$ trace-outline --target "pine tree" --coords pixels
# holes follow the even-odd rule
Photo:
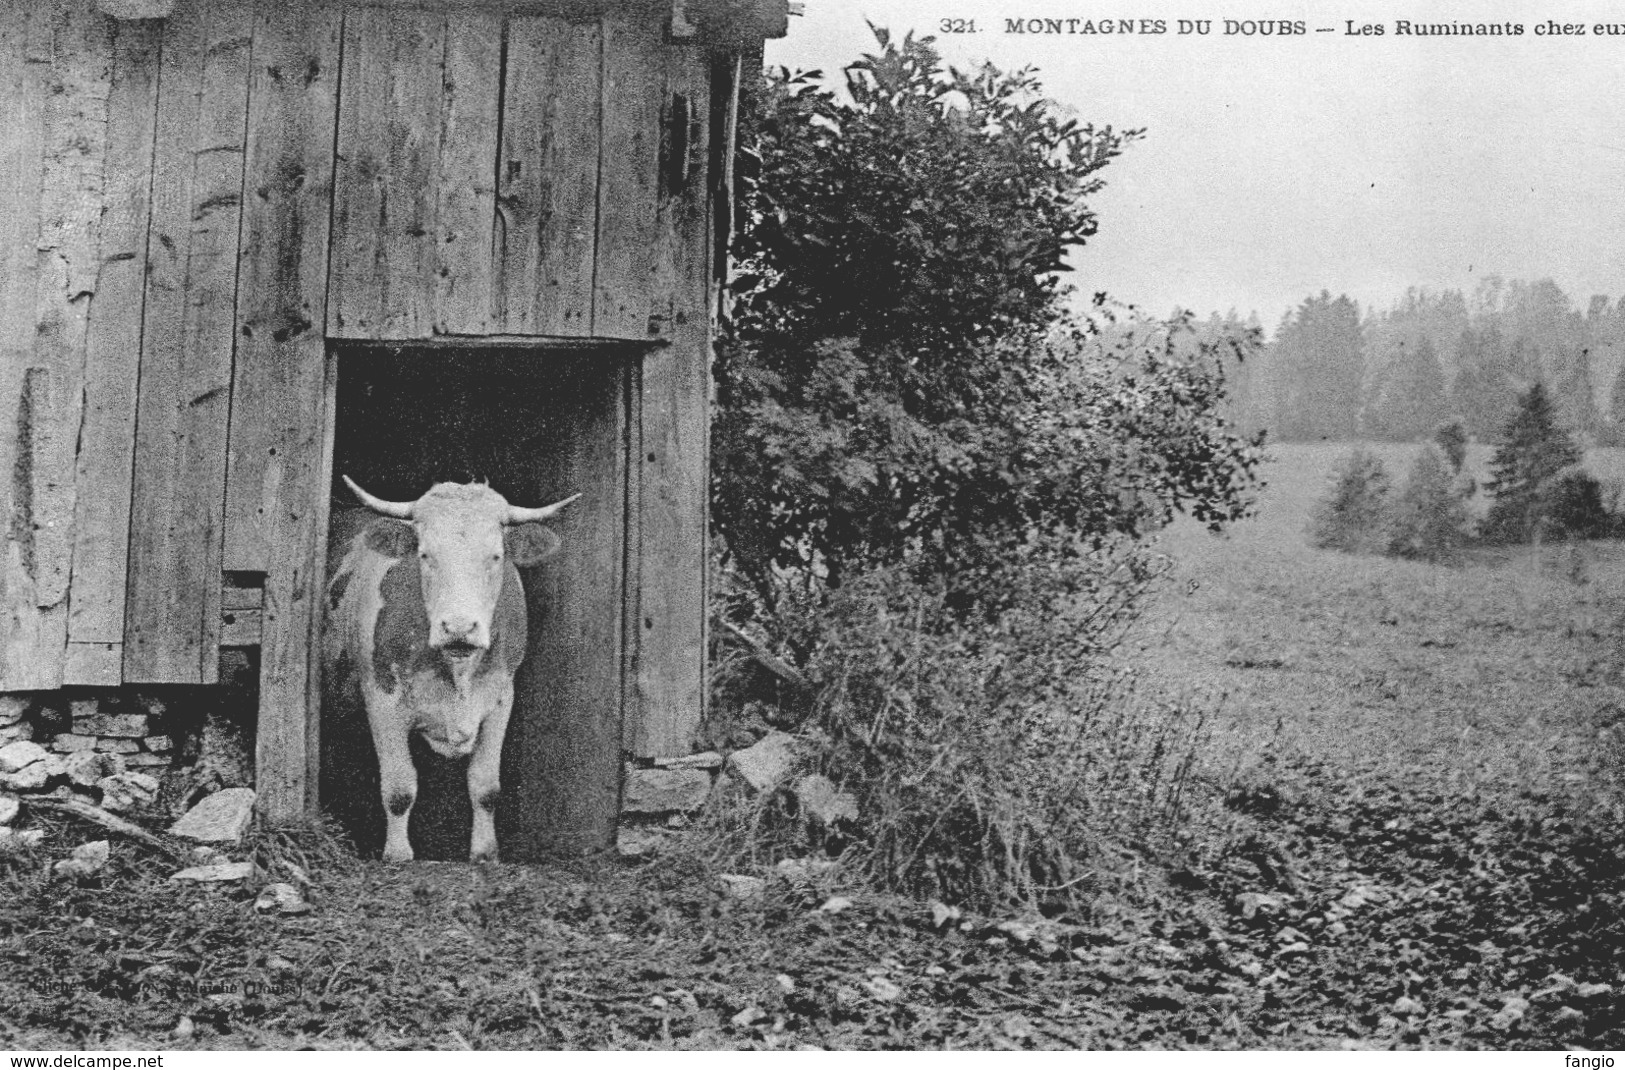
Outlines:
[[[1309,533],[1310,542],[1314,547],[1353,553],[1382,551],[1390,514],[1391,480],[1380,459],[1364,449],[1356,449],[1346,456],[1336,469],[1336,479],[1329,494],[1317,504]]]
[[[1568,432],[1557,423],[1554,407],[1543,385],[1538,381],[1519,398],[1516,410],[1506,426],[1490,466],[1491,476],[1484,486],[1493,499],[1486,522],[1485,532],[1488,537],[1507,542],[1532,541],[1542,523],[1542,493],[1544,485],[1556,474],[1582,460],[1582,452]]]
[[[1405,484],[1392,504],[1387,551],[1391,555],[1435,561],[1449,556],[1466,541],[1469,519],[1465,498],[1470,491],[1459,478],[1457,469],[1439,446],[1430,443],[1423,446],[1409,473]]]

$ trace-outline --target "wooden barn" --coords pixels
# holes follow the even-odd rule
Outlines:
[[[732,144],[740,71],[785,24],[775,0],[640,3],[600,0],[0,0],[0,550],[0,692],[216,683],[223,648],[258,651],[256,780],[265,812],[278,819],[315,809],[322,742],[318,645],[329,512],[343,473],[385,498],[413,499],[437,479],[485,478],[519,505],[584,494],[557,526],[566,549],[528,582],[532,607],[531,654],[522,670],[504,757],[503,851],[515,859],[605,847],[613,836],[622,760],[688,754],[704,715],[708,362],[730,214]]]

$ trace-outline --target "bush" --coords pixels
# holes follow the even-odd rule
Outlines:
[[[1390,518],[1391,480],[1380,459],[1365,449],[1355,449],[1337,467],[1335,481],[1328,496],[1318,504],[1310,528],[1310,542],[1315,547],[1351,553],[1386,551]]]
[[[1603,489],[1600,481],[1579,466],[1572,466],[1557,473],[1542,485],[1538,497],[1538,514],[1540,518],[1542,536],[1548,538],[1596,538],[1608,534],[1611,527],[1611,518],[1604,502]]]
[[[822,773],[858,800],[859,819],[851,840],[839,842],[847,865],[880,887],[988,908],[1017,901],[1037,905],[1073,902],[1075,894],[1092,892],[1100,861],[1133,847],[1163,843],[1177,822],[1204,728],[1202,716],[1186,708],[1152,703],[1134,695],[1133,682],[1108,656],[1128,636],[1140,599],[1161,574],[1161,563],[1129,544],[1086,554],[1087,565],[1027,568],[1011,607],[990,621],[968,622],[950,606],[945,589],[925,590],[901,570],[878,570],[852,579],[805,620],[822,640],[805,668],[818,697],[793,727]],[[775,846],[771,802],[764,810],[723,812],[735,864],[806,851],[783,824]]]
[[[968,576],[954,597],[1000,589],[1002,561],[1036,529],[1044,536],[1145,534],[1180,508],[1216,523],[1241,514],[1254,456],[1218,415],[1223,379],[1217,368],[1180,358],[1174,339],[1192,333],[1188,321],[1145,327],[1132,339],[1069,319],[1059,280],[1067,254],[1094,233],[1097,221],[1087,202],[1100,187],[1099,173],[1135,136],[1080,124],[1044,98],[1032,72],[956,71],[943,65],[928,40],[875,33],[881,49],[847,68],[847,95],[825,91],[812,76],[780,74],[762,87],[760,113],[741,120],[753,165],[741,167],[745,206],[732,329],[717,345],[711,518],[727,565],[771,614],[783,574],[794,573],[833,589],[862,571],[902,565],[921,578]],[[1244,330],[1204,344],[1248,356],[1259,342]]]

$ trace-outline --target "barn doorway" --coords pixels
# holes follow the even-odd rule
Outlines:
[[[346,474],[375,495],[392,500],[414,500],[435,482],[485,480],[518,505],[540,505],[580,492],[583,496],[552,524],[564,542],[560,551],[538,568],[522,570],[529,615],[529,652],[516,677],[514,709],[504,745],[497,829],[504,861],[540,861],[550,856],[593,853],[613,845],[620,790],[629,462],[628,413],[641,351],[628,345],[415,345],[331,343],[337,368],[331,533],[347,524],[342,514],[357,505],[340,478]],[[320,805],[354,837],[363,857],[379,856],[383,824],[376,758],[362,707],[324,691],[321,710]],[[466,860],[471,819],[463,762],[443,759],[414,739],[420,788],[409,831],[418,859]],[[329,575],[346,548],[330,541]]]

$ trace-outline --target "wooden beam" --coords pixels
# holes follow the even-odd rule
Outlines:
[[[637,589],[636,708],[627,716],[626,748],[640,758],[687,754],[701,729],[705,701],[705,643],[708,552],[708,473],[711,330],[710,307],[711,200],[709,175],[712,114],[709,58],[700,50],[668,49],[666,62],[663,161],[650,327],[671,343],[644,360],[639,406],[638,511],[635,536],[641,576]]]
[[[334,176],[333,148],[337,118],[341,17],[328,7],[300,0],[263,6],[256,17],[237,319],[239,342],[235,368],[224,569],[264,574],[263,608],[224,611],[221,645],[261,645],[256,783],[264,813],[274,821],[288,820],[304,812],[314,784],[309,736],[314,718],[308,700],[314,658],[310,638],[320,605],[326,518],[329,372],[325,338],[329,227]]]
[[[97,279],[112,53],[110,25],[83,0],[49,5],[13,3],[0,7],[0,76],[9,110],[0,163],[0,188],[9,216],[0,230],[0,411],[11,426],[0,438],[0,471],[6,472],[1,515],[7,518],[0,577],[0,689],[51,688],[60,685],[64,668],[74,529],[76,461],[84,399],[87,327]]]
[[[447,20],[442,75],[439,140],[434,162],[436,202],[431,251],[432,329],[434,334],[481,335],[491,332],[494,313],[493,242],[497,146],[497,125],[503,28],[499,15],[470,14]]]
[[[110,98],[100,262],[86,345],[85,409],[77,469],[74,559],[68,628],[70,649],[65,684],[107,683],[100,661],[115,654],[122,657],[139,367],[158,87],[157,80],[162,28],[154,22],[136,21],[116,25]],[[93,679],[77,677],[73,666],[86,664],[83,651],[76,660],[73,648],[88,644],[101,651]],[[113,672],[112,684],[121,682],[121,672]]]
[[[602,75],[601,32],[597,23],[571,23],[555,18],[514,18],[509,21],[500,154],[498,172],[496,264],[499,328],[502,333],[571,336],[589,335],[592,325],[593,269],[597,231]]]
[[[431,334],[434,260],[430,252],[436,202],[435,163],[438,152],[445,26],[444,15],[417,11],[388,11],[369,8],[350,12],[344,22],[344,71],[340,108],[329,335],[341,338],[412,339]]]
[[[248,8],[190,3],[167,22],[162,54],[140,391],[138,400],[130,570],[124,639],[125,675],[127,682],[208,683],[217,679],[220,573],[229,412],[252,18]]]
[[[657,26],[622,15],[604,19],[602,165],[600,169],[593,328],[594,336],[647,339],[653,278],[659,161],[661,102],[664,85],[664,42]]]

